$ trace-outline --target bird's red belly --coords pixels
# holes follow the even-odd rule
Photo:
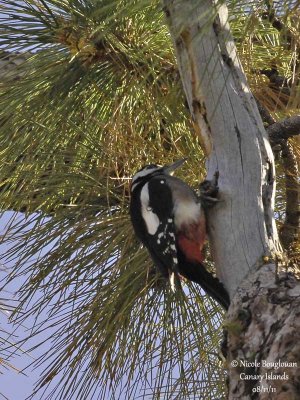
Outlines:
[[[197,224],[192,224],[187,227],[183,226],[181,230],[178,234],[178,245],[189,261],[199,262],[201,263],[204,259],[204,258],[201,252],[206,238],[205,220],[201,223]]]

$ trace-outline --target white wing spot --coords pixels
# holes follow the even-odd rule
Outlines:
[[[172,223],[172,219],[168,219],[168,222],[171,223]]]
[[[164,233],[159,233],[158,236],[158,238],[160,238],[164,236]]]
[[[174,264],[177,264],[178,262],[177,258],[175,257],[173,257],[173,260]]]
[[[162,180],[159,182],[162,184],[166,183]]]
[[[176,250],[176,246],[173,244],[170,246],[172,250]]]
[[[159,238],[157,241],[157,244],[160,244],[161,242]]]

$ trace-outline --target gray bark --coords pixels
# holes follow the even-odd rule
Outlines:
[[[254,99],[247,84],[242,68],[237,56],[235,46],[230,34],[226,7],[222,4],[218,14],[210,1],[164,1],[177,53],[177,57],[182,80],[188,103],[194,120],[197,124],[208,156],[208,178],[210,179],[216,170],[220,171],[219,184],[222,202],[212,211],[209,219],[210,241],[218,275],[232,296],[241,282],[256,263],[264,256],[275,257],[281,250],[273,216],[275,179],[273,154]]]
[[[228,396],[229,400],[239,399],[244,400],[256,399],[263,400],[296,400],[300,398],[300,289],[299,281],[291,274],[287,274],[285,271],[279,272],[275,281],[276,270],[273,264],[267,264],[262,268],[258,268],[254,270],[238,289],[238,293],[233,300],[227,318],[227,330],[228,340],[226,346],[229,381]]]
[[[273,367],[265,369],[261,363],[265,360],[277,361],[281,358],[285,361],[294,360],[300,366],[298,343],[291,342],[286,335],[299,339],[300,315],[299,311],[300,285],[295,278],[284,273],[279,280],[276,273],[281,267],[282,252],[273,215],[275,184],[275,175],[273,154],[254,99],[249,88],[230,33],[226,5],[219,5],[218,9],[211,0],[163,0],[164,9],[175,46],[182,82],[192,116],[208,157],[208,180],[217,169],[220,173],[219,182],[221,201],[211,212],[208,220],[211,247],[218,275],[229,291],[232,302],[227,318],[227,342],[224,348],[229,363],[229,376],[228,399],[288,399],[299,398],[299,373],[294,369],[287,367],[280,370],[287,373],[288,378],[276,381],[268,378],[261,381],[250,379],[242,380],[240,361],[245,360],[251,362],[255,359],[259,365],[249,371],[250,375],[279,372]],[[263,391],[267,384],[277,390],[271,392]],[[230,367],[232,360],[237,360],[238,367]]]

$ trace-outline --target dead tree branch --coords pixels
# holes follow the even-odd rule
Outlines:
[[[298,181],[299,173],[297,159],[294,153],[293,146],[288,141],[289,138],[300,134],[300,116],[293,116],[282,121],[276,122],[267,109],[258,101],[257,102],[259,111],[264,122],[269,125],[266,129],[269,136],[270,142],[273,149],[279,145],[281,150],[281,158],[285,174],[286,205],[285,214],[286,214],[284,223],[280,230],[280,237],[283,247],[288,251],[292,243],[297,242],[299,237],[299,228],[300,214],[299,209],[300,189]]]
[[[293,116],[282,121],[276,122],[274,121],[267,129],[268,134],[271,141],[273,142],[277,142],[283,139],[287,139],[290,137],[295,136],[300,134],[300,115],[296,115],[298,116]]]

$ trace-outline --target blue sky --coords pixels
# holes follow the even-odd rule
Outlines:
[[[14,368],[5,369],[0,367],[0,400],[4,399],[13,400],[24,400],[32,393],[35,384],[43,374],[46,365],[42,364],[41,366],[35,368],[29,365],[45,353],[51,350],[51,336],[55,333],[56,328],[52,328],[48,328],[42,333],[30,340],[21,346],[22,351],[17,351],[13,358],[7,360],[12,364]],[[27,319],[25,323],[21,326],[15,326],[9,323],[8,319],[10,312],[5,310],[5,304],[12,305],[17,298],[15,294],[26,278],[17,278],[5,288],[0,297],[0,305],[2,305],[2,309],[0,309],[0,326],[2,330],[0,333],[0,338],[7,339],[11,342],[16,343],[26,337],[30,331],[31,327],[37,323],[36,316]],[[0,219],[0,238],[6,231],[6,227],[14,213],[6,211]],[[1,281],[6,278],[9,273],[14,267],[14,262],[6,262],[3,266],[0,269],[0,277]],[[38,321],[47,320],[49,308],[45,307],[38,317]],[[9,249],[9,245],[0,244],[0,255],[5,255]],[[64,376],[61,372],[54,378],[50,390]],[[95,393],[87,396],[85,400],[92,400],[97,398],[98,389]],[[52,246],[46,246],[43,250],[43,254],[51,251]],[[39,399],[44,399],[43,390],[34,398]],[[41,346],[29,351],[33,347],[42,342],[45,342]],[[33,303],[38,301],[38,294],[35,298],[31,299]],[[19,213],[18,218],[22,221],[23,215]],[[118,396],[118,400],[122,400],[122,396]],[[53,318],[50,323],[53,324]],[[52,362],[55,363],[55,358]]]
[[[4,399],[15,400],[25,400],[31,393],[34,387],[35,382],[39,380],[41,374],[43,373],[44,365],[37,367],[39,368],[26,367],[45,352],[51,350],[51,340],[46,340],[51,338],[51,329],[46,329],[39,337],[35,337],[23,345],[22,348],[25,352],[41,342],[46,341],[41,347],[31,350],[29,354],[17,352],[14,358],[9,361],[21,372],[19,373],[13,369],[7,370],[0,369],[3,373],[0,377],[0,400]],[[8,324],[7,314],[0,313],[0,321],[2,329],[14,335],[8,339],[15,342],[27,336],[28,332],[35,322],[35,317],[30,318],[25,322],[25,326],[20,326],[15,329],[13,326]],[[13,299],[15,299],[14,294],[23,282],[21,278],[18,278],[6,288],[5,292],[1,294],[1,299],[5,298],[10,299],[6,304],[11,304]],[[6,212],[0,220],[1,226],[0,235],[5,232],[5,226],[13,213]],[[5,265],[6,271],[1,270],[1,280],[14,268],[14,264],[10,262]],[[119,391],[121,387],[116,388],[118,397],[114,397],[110,392],[108,400],[115,400],[113,399],[123,400]],[[95,400],[98,398],[97,394],[100,388],[93,394],[91,394],[84,400]],[[0,254],[7,254],[8,247],[0,244]],[[47,319],[47,307],[40,314],[41,319]],[[62,373],[55,377],[52,387],[59,382],[59,378],[63,376]],[[152,398],[151,389],[151,382],[149,382],[150,387],[145,389],[149,394],[148,399]],[[176,365],[172,379],[180,372]],[[44,399],[42,390],[35,399]],[[44,248],[43,252],[47,252],[51,251],[51,245]],[[136,393],[140,395],[142,388],[138,384]],[[156,374],[156,368],[154,368],[151,373]],[[5,336],[2,331],[0,338]],[[56,330],[52,327],[52,334]],[[122,381],[126,382],[126,375]],[[20,218],[23,218],[21,214]],[[76,399],[74,394],[74,400]]]
[[[35,382],[39,378],[41,370],[39,369],[26,368],[34,359],[38,358],[49,345],[47,344],[26,354],[20,351],[9,361],[13,366],[19,370],[24,372],[22,373],[12,369],[0,369],[2,373],[0,376],[0,400],[5,398],[3,395],[10,400],[24,400],[32,391]],[[0,338],[8,338],[8,340],[15,343],[26,335],[30,327],[34,322],[34,318],[28,320],[24,326],[15,327],[8,323],[8,317],[10,313],[3,308],[0,313],[0,322],[2,330],[8,332],[12,336],[8,336],[1,331]],[[14,294],[22,283],[22,279],[20,278],[8,286],[1,294],[1,299],[10,299],[11,301],[2,301],[0,303],[13,304]],[[0,221],[0,234],[3,235],[6,225],[12,216],[12,212],[5,212]],[[4,265],[5,272],[1,267],[0,275],[1,281],[14,266],[12,262],[9,262]],[[21,349],[27,351],[31,346],[36,344],[36,339],[23,345]],[[5,254],[10,247],[2,244],[0,247],[0,254]],[[45,340],[50,335],[48,331],[38,338]],[[49,251],[52,248],[45,248],[45,251]]]

